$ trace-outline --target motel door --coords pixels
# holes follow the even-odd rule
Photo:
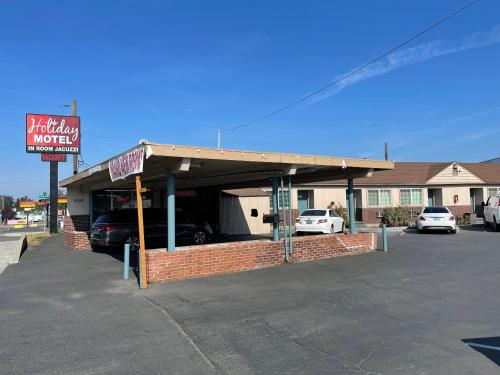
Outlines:
[[[303,212],[309,208],[309,191],[305,190],[299,190],[297,191],[298,199],[298,210],[300,216]]]

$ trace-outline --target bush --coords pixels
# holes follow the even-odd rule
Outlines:
[[[337,214],[343,218],[345,227],[349,227],[350,226],[349,219],[347,213],[347,209],[343,207],[343,206],[339,204],[340,205],[336,206],[335,211]]]
[[[388,227],[396,227],[413,225],[414,218],[412,218],[410,209],[404,207],[398,206],[399,207],[384,208],[384,215],[385,221]]]

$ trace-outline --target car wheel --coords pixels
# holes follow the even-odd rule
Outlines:
[[[197,245],[201,245],[205,243],[206,243],[207,237],[206,233],[205,232],[201,230],[196,230],[198,231],[195,231],[192,238],[193,238],[193,242]]]
[[[492,222],[492,227],[493,231],[498,231],[499,229],[499,225],[497,224],[497,220],[494,216]]]
[[[451,230],[450,231],[451,234],[456,234],[456,229],[453,229]]]
[[[130,246],[130,250],[131,252],[136,251],[138,251],[140,247],[140,242],[138,237],[136,236],[130,236],[125,240],[124,244],[129,244]]]
[[[419,234],[423,232],[424,231],[417,226],[417,233],[419,233]]]
[[[333,223],[330,228],[330,233],[333,233],[331,234],[335,233],[335,229]]]

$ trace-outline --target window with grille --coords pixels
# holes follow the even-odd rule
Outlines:
[[[500,194],[500,187],[495,187],[491,188],[488,188],[488,197],[491,196]]]
[[[413,189],[407,188],[409,189],[400,189],[400,205],[405,206],[403,205],[412,206],[419,206],[423,204],[423,198],[422,189],[416,188],[417,189]]]
[[[368,206],[371,207],[390,207],[391,205],[391,190],[389,189],[372,189],[368,190]]]
[[[285,203],[284,206],[286,208],[290,207],[289,206],[289,193],[288,189],[285,189],[283,190]],[[281,208],[283,207],[282,204],[282,200],[281,189],[278,189],[278,207]],[[270,208],[272,209],[273,205],[273,200],[272,191],[269,191]]]

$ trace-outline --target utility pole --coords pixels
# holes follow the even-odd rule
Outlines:
[[[389,155],[388,144],[386,141],[385,146],[385,160],[389,160]]]
[[[73,173],[74,175],[78,173],[78,154],[73,154]],[[77,116],[77,106],[76,99],[72,99],[71,107],[72,109],[72,116]]]

